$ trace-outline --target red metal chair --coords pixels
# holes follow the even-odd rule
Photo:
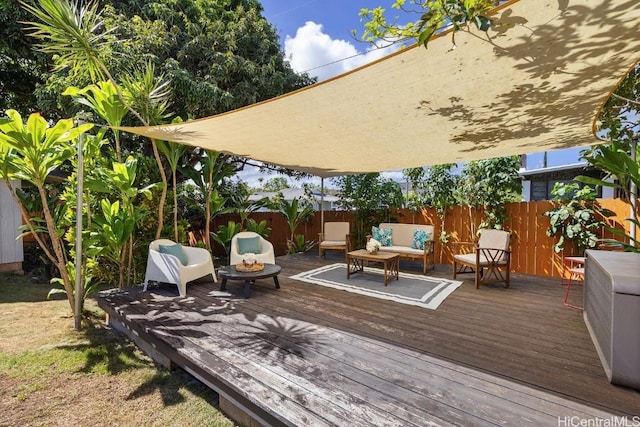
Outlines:
[[[584,282],[585,262],[585,257],[577,257],[571,256],[563,258],[563,271],[561,280],[561,284],[566,286],[565,294],[563,304],[568,307],[580,310],[584,307],[569,303],[569,295],[572,286],[583,286]]]

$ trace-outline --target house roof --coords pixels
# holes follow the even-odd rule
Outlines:
[[[569,171],[576,170],[574,171],[584,170],[592,166],[587,162],[577,162],[579,163],[574,163],[533,169],[523,170],[519,172],[520,175],[525,177],[533,175],[540,175],[563,171]]]
[[[408,48],[348,73],[280,97],[216,116],[172,125],[120,128],[126,131],[159,139],[180,142],[287,167],[324,177],[356,173],[377,172],[597,144],[595,120],[610,94],[638,60],[640,49],[640,8],[635,0],[560,0],[556,1],[512,0],[496,9],[494,15],[497,25],[486,34],[473,29],[456,33],[456,48],[452,49],[451,33],[444,33],[433,39],[426,50],[421,47]]]
[[[271,199],[281,193],[285,200],[291,200],[306,197],[305,189],[301,188],[287,188],[277,192],[269,192],[261,191],[255,192],[250,195],[249,199],[254,201],[259,200],[266,197]],[[325,194],[323,198],[324,202],[335,202],[340,199],[336,196]],[[322,197],[319,192],[313,192],[312,195],[318,202]]]

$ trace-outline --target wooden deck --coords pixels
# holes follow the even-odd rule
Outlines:
[[[105,293],[99,297],[99,304],[116,324],[121,324],[148,349],[188,371],[220,393],[221,401],[240,409],[255,421],[241,420],[243,424],[314,426],[537,425],[570,425],[568,420],[640,415],[640,393],[609,384],[579,311],[562,306],[563,288],[557,280],[515,275],[508,290],[499,285],[475,288],[471,276],[434,311],[295,281],[288,277],[319,266],[317,256],[290,255],[276,259],[283,269],[278,291],[270,278],[256,283],[248,300],[241,297],[241,282],[228,282],[227,289],[234,297],[217,297],[218,285],[206,280],[188,285],[188,298],[178,298],[176,285],[161,285],[143,294],[140,287]],[[419,272],[420,266],[402,260],[400,270]],[[450,266],[437,266],[435,274],[450,277]],[[340,262],[339,256],[330,256],[329,262]]]

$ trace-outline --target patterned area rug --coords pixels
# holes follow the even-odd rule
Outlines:
[[[385,287],[383,281],[383,270],[376,268],[365,267],[365,274],[359,273],[353,274],[347,279],[346,263],[336,263],[298,274],[290,277],[293,279],[313,284],[330,287],[368,296],[431,309],[435,309],[463,282],[439,278],[399,272],[399,280],[391,279]]]

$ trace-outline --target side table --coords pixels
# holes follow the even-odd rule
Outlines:
[[[276,289],[280,288],[278,277],[277,277],[281,270],[281,266],[274,264],[265,264],[263,270],[246,272],[236,270],[235,266],[233,265],[223,267],[218,270],[218,274],[222,279],[220,289],[222,291],[226,290],[226,286],[227,280],[243,281],[243,295],[246,299],[250,297],[250,287],[256,280],[266,278],[273,277]]]

